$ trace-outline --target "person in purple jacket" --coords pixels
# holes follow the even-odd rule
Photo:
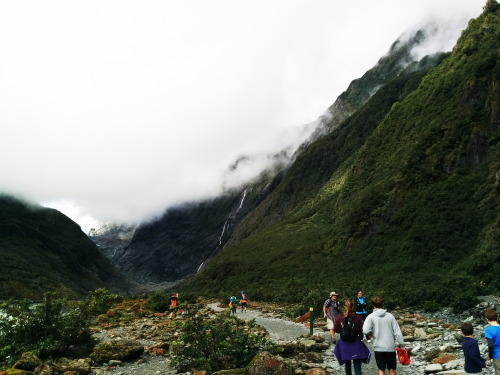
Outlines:
[[[467,374],[474,374],[482,372],[482,368],[488,368],[488,362],[481,356],[477,340],[473,338],[473,327],[471,323],[466,322],[461,325],[461,330],[464,336],[462,343],[462,347],[464,354],[465,359],[464,370]]]
[[[343,313],[338,315],[335,321],[334,328],[335,332],[340,334],[340,339],[335,346],[334,353],[340,365],[345,365],[345,371],[346,375],[351,375],[353,366],[355,375],[362,375],[361,367],[361,363],[369,363],[371,354],[369,350],[362,340],[363,334],[363,321],[359,315],[354,311],[354,306],[352,301],[348,299],[344,302]],[[346,324],[349,317],[353,323],[352,335],[349,337],[343,337],[344,330],[342,326]]]

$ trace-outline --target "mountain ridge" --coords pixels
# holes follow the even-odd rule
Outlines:
[[[94,243],[84,234],[76,223],[58,211],[22,201],[13,197],[0,194],[0,252],[2,259],[0,277],[0,299],[17,298],[41,299],[46,291],[57,291],[65,297],[76,298],[86,295],[89,291],[100,288],[106,288],[112,291],[126,293],[132,284],[119,273],[99,251]]]

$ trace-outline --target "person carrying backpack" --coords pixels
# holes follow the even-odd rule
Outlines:
[[[236,312],[238,301],[236,297],[231,295],[229,304],[230,310],[233,314],[236,314]]]
[[[335,332],[340,334],[340,339],[336,345],[334,350],[334,354],[341,366],[345,364],[345,371],[346,375],[352,375],[352,368],[353,366],[355,375],[362,375],[361,367],[361,363],[369,363],[371,354],[368,348],[362,340],[363,334],[363,321],[359,315],[354,312],[354,306],[352,301],[348,299],[344,303],[343,313],[338,315],[335,321],[334,328]]]
[[[247,298],[247,294],[243,291],[241,291],[241,300],[240,298],[241,310],[242,312],[246,312],[247,308],[247,303],[248,299]]]

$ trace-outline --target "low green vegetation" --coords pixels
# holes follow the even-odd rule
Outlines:
[[[247,366],[255,355],[262,351],[277,353],[279,348],[267,338],[253,334],[248,330],[252,327],[253,321],[246,322],[226,313],[218,316],[214,319],[206,319],[202,316],[193,313],[190,319],[183,323],[179,339],[174,345],[173,349],[174,357],[171,365],[181,372],[199,370],[205,370],[209,372],[231,368],[242,368]]]
[[[97,315],[104,312],[121,297],[111,294],[102,288],[92,293],[84,301],[69,301],[64,298],[59,298],[52,292],[46,293],[43,302],[35,304],[28,300],[11,300],[0,305],[0,368],[11,366],[24,352],[32,352],[43,359],[64,355],[71,348],[79,348],[90,351],[94,344],[90,331],[90,327]]]

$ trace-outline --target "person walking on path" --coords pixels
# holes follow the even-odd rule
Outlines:
[[[362,320],[364,322],[368,314],[367,305],[365,298],[362,291],[358,291],[357,295],[354,301],[355,311],[360,317]]]
[[[397,362],[396,351],[396,342],[403,348],[405,344],[404,339],[400,328],[394,316],[383,308],[383,301],[379,296],[372,298],[371,302],[374,309],[372,313],[368,315],[363,325],[363,332],[368,338],[373,340],[373,345],[378,371],[378,375],[384,375],[386,368],[390,375],[395,375]]]
[[[495,375],[500,375],[500,327],[498,323],[498,316],[497,312],[493,309],[487,309],[485,312],[485,318],[489,326],[484,329],[484,336],[487,341],[488,345],[488,351],[489,357],[493,363],[495,370]]]
[[[369,363],[371,354],[368,348],[362,340],[363,336],[363,321],[359,315],[353,311],[353,304],[351,300],[347,299],[344,303],[344,309],[343,313],[338,315],[334,324],[334,331],[340,334],[340,339],[336,345],[334,350],[334,354],[341,366],[345,364],[345,371],[346,375],[352,375],[352,367],[354,367],[354,375],[362,375],[361,367],[361,363]]]
[[[338,294],[334,292],[330,292],[330,298],[325,301],[323,308],[324,317],[327,322],[327,329],[330,331],[331,343],[335,343],[334,323],[339,313],[339,304],[337,300]]]
[[[230,310],[233,314],[236,314],[236,312],[238,301],[236,297],[231,295],[229,304]]]
[[[485,359],[481,357],[479,347],[477,340],[473,338],[473,332],[474,332],[472,324],[470,322],[466,322],[461,325],[461,330],[464,337],[461,344],[463,350],[464,356],[464,369],[467,374],[474,374],[482,372],[482,368],[488,368],[489,363]]]
[[[170,313],[169,318],[171,319],[175,317],[176,315],[177,310],[178,306],[178,302],[179,294],[177,293],[173,293],[171,297],[169,299],[167,303],[168,304]]]
[[[241,291],[241,297],[240,301],[242,312],[246,312],[247,308],[247,294],[243,291]]]

